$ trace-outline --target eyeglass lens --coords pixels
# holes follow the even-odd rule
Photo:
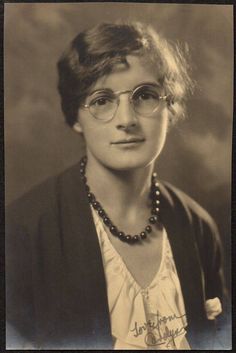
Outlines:
[[[146,116],[150,116],[157,108],[159,104],[160,100],[160,88],[155,86],[148,85],[144,85],[136,88],[132,93],[130,97],[131,103],[135,112],[140,115]],[[104,91],[97,91],[88,103],[90,112],[95,118],[106,121],[113,118],[119,104],[119,98],[116,94],[111,91]]]

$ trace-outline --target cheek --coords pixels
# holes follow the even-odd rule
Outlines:
[[[144,130],[145,129],[147,133],[153,141],[154,142],[158,143],[162,141],[163,140],[165,140],[168,128],[168,118],[167,114],[163,114],[161,117],[157,117],[157,119],[152,121],[147,121],[144,126]]]
[[[83,126],[83,128],[82,128],[85,141],[87,147],[93,149],[97,149],[105,147],[108,143],[109,132],[106,130],[108,130],[105,125],[95,124],[91,123]]]
[[[98,130],[94,122],[89,115],[88,112],[82,111],[80,112],[79,113],[79,123],[81,127],[82,133],[84,137],[86,143],[90,141],[90,140],[93,141],[95,135]]]

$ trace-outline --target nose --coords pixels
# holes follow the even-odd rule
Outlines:
[[[117,129],[122,130],[128,130],[133,128],[137,126],[137,118],[132,106],[127,95],[126,95],[119,98],[119,102],[115,116]]]

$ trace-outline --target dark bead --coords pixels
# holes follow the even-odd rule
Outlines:
[[[151,213],[154,215],[158,215],[159,213],[159,208],[153,208]]]
[[[88,193],[90,190],[90,189],[88,185],[86,183],[85,187],[85,189]]]
[[[140,241],[139,240],[139,236],[138,235],[134,235],[132,239],[134,242]]]
[[[98,211],[99,216],[101,216],[101,217],[105,215],[105,212],[101,207]]]
[[[131,235],[127,235],[126,234],[125,239],[127,242],[131,242],[132,240],[132,239]]]
[[[156,180],[157,177],[157,173],[155,171],[152,175],[152,179],[155,180]]]
[[[95,207],[93,208],[97,210],[100,206],[99,202],[95,201],[92,203],[92,206]]]
[[[152,229],[153,228],[149,225],[147,226],[146,226],[145,230],[149,233],[151,233]]]
[[[155,224],[157,221],[157,217],[155,216],[153,216],[149,218],[149,222],[152,224]]]
[[[86,165],[87,164],[83,161],[81,161],[80,166],[82,168],[84,168]]]
[[[87,194],[89,201],[93,201],[94,199],[94,195],[91,193],[89,193]]]
[[[104,224],[109,225],[110,225],[110,219],[108,217],[104,217],[103,220]]]
[[[111,233],[116,236],[118,233],[118,231],[116,227],[112,225],[111,224],[110,228],[109,228]]]
[[[147,233],[144,231],[140,233],[140,235],[141,239],[145,239],[147,237]]]
[[[83,176],[85,173],[85,169],[84,168],[80,168],[80,172]]]
[[[125,235],[124,232],[118,232],[118,236],[121,240],[125,239]]]

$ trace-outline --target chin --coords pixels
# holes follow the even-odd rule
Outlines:
[[[116,150],[91,151],[87,151],[90,162],[96,169],[99,165],[111,170],[116,171],[131,171],[137,169],[142,169],[147,167],[155,162],[161,151],[161,148],[150,148],[148,149],[132,149],[120,150],[116,149]]]
[[[141,156],[128,156],[124,154],[118,159],[118,157],[108,161],[106,162],[108,163],[104,163],[107,168],[118,171],[132,171],[132,170],[144,168],[151,164],[155,159],[155,157],[145,158]]]

